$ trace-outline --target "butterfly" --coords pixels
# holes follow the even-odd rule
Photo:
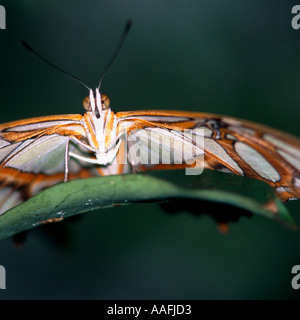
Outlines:
[[[225,116],[198,112],[153,110],[118,112],[111,110],[109,97],[100,94],[100,84],[94,91],[89,88],[89,96],[84,99],[83,104],[85,111],[84,115],[78,114],[56,115],[39,117],[0,124],[0,214],[30,198],[47,188],[59,183],[82,178],[162,169],[195,168],[194,161],[201,159],[201,168],[226,172],[261,180],[269,184],[282,201],[300,198],[300,139],[289,134],[256,123]],[[164,162],[163,155],[167,149],[168,160]],[[184,150],[190,150],[186,158]],[[128,33],[130,24],[125,27]],[[28,50],[33,51],[26,43]]]
[[[84,100],[86,111],[83,115],[77,114],[47,116],[15,121],[0,125],[0,205],[1,213],[35,195],[44,189],[61,182],[81,178],[150,170],[183,168],[189,166],[188,161],[177,165],[174,160],[167,164],[161,163],[161,149],[155,148],[149,149],[149,142],[157,142],[158,138],[172,137],[174,140],[168,147],[175,156],[183,151],[178,146],[183,144],[200,150],[199,155],[204,154],[204,168],[237,174],[261,180],[272,186],[279,198],[283,201],[300,198],[300,139],[274,129],[242,120],[219,115],[178,111],[166,111],[156,110],[121,112],[115,113],[111,110],[108,97],[102,94],[96,88],[95,95],[91,89],[89,97]],[[130,144],[126,140],[135,141],[135,149],[147,150],[147,156],[158,160],[151,163],[136,161],[135,153],[130,151]],[[192,133],[201,128],[201,144],[196,144],[194,139],[183,135],[188,128]]]

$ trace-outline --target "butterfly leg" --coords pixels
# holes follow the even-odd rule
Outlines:
[[[79,159],[88,162],[95,163],[97,163],[92,160],[96,160],[91,158],[82,157],[71,152],[69,150],[70,141],[74,141],[73,142],[82,146],[90,151],[95,152],[97,151],[97,149],[90,146],[81,141],[77,138],[72,136],[69,136],[67,140],[65,148],[64,163],[64,182],[66,182],[68,181],[69,173],[69,164],[70,156],[72,156]]]
[[[122,141],[121,139],[118,144],[114,146],[114,148],[109,150],[108,152],[100,153],[96,153],[96,159],[79,155],[72,152],[69,152],[69,155],[80,160],[85,162],[97,164],[102,165],[107,165],[112,163],[116,157]]]
[[[82,146],[88,150],[93,152],[96,153],[97,151],[97,149],[83,142],[77,138],[73,136],[70,136],[70,140],[74,142],[76,144],[78,144]]]
[[[69,147],[70,137],[68,137],[68,139],[66,143],[65,149],[64,170],[65,174],[64,172],[64,182],[67,182],[68,181],[69,169]]]
[[[127,132],[123,131],[121,132],[111,141],[109,146],[105,149],[105,152],[108,152],[115,147],[118,142],[123,139],[124,140],[125,140],[126,134],[126,133]]]
[[[70,140],[76,144],[77,144],[92,152],[97,153],[98,150],[95,148],[83,142],[77,138],[73,136],[70,136],[69,138],[69,142]],[[71,153],[68,149],[68,156],[72,156],[72,157],[85,162],[98,164],[99,163],[98,160],[88,157],[81,156],[72,152]]]
[[[81,156],[72,152],[69,152],[69,155],[72,157],[82,161],[95,164],[99,164],[99,160],[92,158]]]

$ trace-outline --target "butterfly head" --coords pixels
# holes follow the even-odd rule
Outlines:
[[[101,95],[99,90],[100,89],[96,88],[95,93],[90,89],[89,94],[89,96],[85,97],[83,101],[83,106],[86,111],[92,112],[96,117],[96,118],[100,118],[103,114],[103,110],[104,111],[110,108],[110,99],[105,94]]]

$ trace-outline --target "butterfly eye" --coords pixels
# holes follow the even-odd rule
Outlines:
[[[83,102],[83,106],[86,111],[92,111],[90,103],[90,100],[88,96],[84,98]]]
[[[107,95],[103,94],[102,94],[101,98],[102,108],[104,110],[108,109],[110,106],[110,100]]]

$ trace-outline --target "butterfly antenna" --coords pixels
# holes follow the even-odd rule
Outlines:
[[[132,21],[130,18],[126,23],[124,30],[119,41],[118,45],[115,50],[109,62],[106,66],[102,75],[100,79],[99,84],[97,88],[100,90],[101,84],[109,69],[115,60],[119,53],[129,33],[130,29],[132,25]]]
[[[20,44],[24,47],[30,52],[42,61],[54,69],[66,75],[77,82],[81,84],[89,90],[91,89],[82,81],[82,80],[68,72],[55,65],[51,62],[46,59],[29,45],[28,43],[24,41],[20,41]]]

